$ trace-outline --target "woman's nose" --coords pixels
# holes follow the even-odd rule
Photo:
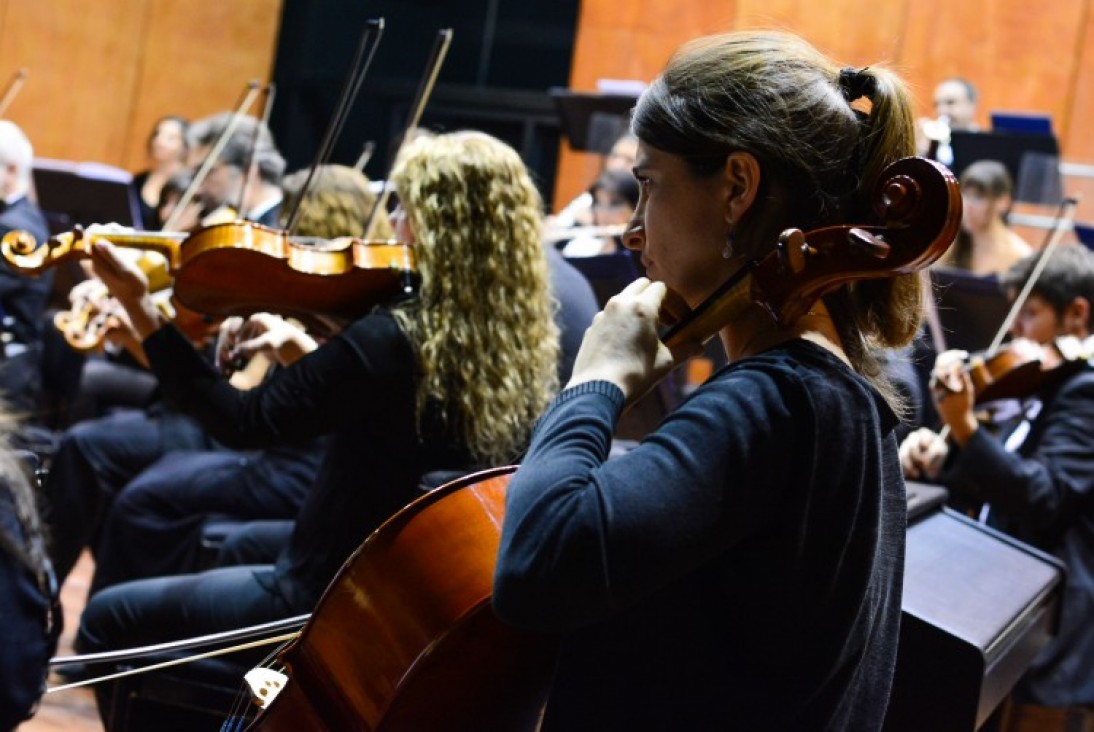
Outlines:
[[[641,251],[644,247],[645,232],[643,223],[638,218],[632,218],[622,236],[623,243],[626,248],[633,251]]]

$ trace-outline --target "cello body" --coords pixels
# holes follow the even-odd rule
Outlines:
[[[300,637],[279,655],[290,681],[247,729],[264,732],[316,730],[420,731],[473,730],[536,730],[551,680],[556,646],[553,638],[517,631],[495,618],[490,601],[507,484],[513,468],[498,468],[451,482],[413,502],[376,530],[346,563],[325,593]]]

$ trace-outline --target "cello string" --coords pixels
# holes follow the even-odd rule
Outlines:
[[[229,711],[229,715],[222,726],[222,732],[226,730],[239,729],[238,725],[234,727],[228,727],[235,719],[240,723],[246,718],[245,710],[251,708],[255,699],[254,695],[248,686],[244,678]],[[271,668],[288,644],[286,643],[272,651],[256,664],[253,668]]]
[[[329,159],[336,139],[340,134],[342,128],[363,81],[370,67],[381,40],[384,28],[384,18],[368,20],[360,39],[356,53],[346,78],[339,101],[305,180],[297,196],[285,227],[289,236],[293,234],[299,218],[301,205],[313,182],[315,171]],[[369,48],[367,56],[364,51]]]

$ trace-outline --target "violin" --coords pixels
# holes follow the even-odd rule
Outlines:
[[[166,258],[177,302],[191,311],[221,317],[268,311],[294,317],[320,334],[330,331],[330,320],[349,321],[361,316],[381,301],[413,290],[418,275],[412,245],[395,241],[370,241],[346,237],[328,241],[305,237],[289,237],[283,231],[240,220],[199,228],[188,235],[168,232],[126,232],[114,227],[90,227],[60,234],[40,244],[24,231],[11,231],[0,240],[0,253],[14,269],[32,275],[71,258],[90,258],[91,245],[97,240],[107,240],[117,245],[157,251]]]
[[[962,366],[962,372],[968,374],[974,389],[974,406],[1003,399],[1019,399],[1031,396],[1055,380],[1070,375],[1089,358],[1083,355],[1064,338],[1057,339],[1053,345],[1059,358],[1050,363],[1045,363],[1042,357],[1044,351],[1020,340],[1004,344],[1004,339],[1050,258],[1062,240],[1063,234],[1070,230],[1078,201],[1072,197],[1063,201],[1053,228],[1036,264],[1032,269],[985,353],[969,355]],[[945,380],[932,376],[930,386],[948,391],[953,389]],[[943,434],[949,434],[944,427]]]

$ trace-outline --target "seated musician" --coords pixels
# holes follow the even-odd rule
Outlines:
[[[146,230],[160,230],[166,219],[160,218],[158,210],[163,188],[173,176],[185,169],[188,155],[187,130],[189,123],[184,117],[177,115],[167,115],[156,120],[147,142],[147,167],[134,175],[131,185],[136,195],[140,212],[140,220],[136,225]]]
[[[938,412],[950,430],[951,442],[924,428],[910,435],[901,446],[901,459],[906,477],[941,482],[961,501],[983,506],[987,522],[1060,558],[1069,568],[1058,634],[1034,662],[1014,691],[1013,730],[1050,730],[1081,729],[1094,723],[1094,623],[1094,574],[1094,385],[1094,372],[1083,360],[1058,366],[1025,404],[1021,415],[996,434],[978,422],[974,409],[976,395],[972,379],[950,355],[944,353],[936,370],[937,383],[931,394]],[[1052,344],[1064,335],[1086,340],[1094,330],[1094,253],[1078,245],[1065,245],[1054,251],[1011,327],[1013,335],[1046,347],[1042,356],[1049,365],[1060,359]],[[1013,295],[1022,286],[1040,255],[1031,255],[1014,266],[1002,279]]]
[[[17,273],[5,262],[0,262],[0,356],[10,360],[0,366],[0,391],[13,406],[23,411],[34,412],[38,406],[41,386],[39,376],[41,356],[38,348],[43,334],[43,321],[54,279],[52,272],[34,278]],[[39,208],[28,198],[31,182],[33,147],[24,132],[13,122],[0,119],[0,236],[17,229],[27,231],[38,241],[43,241],[49,234],[46,220]]]
[[[91,594],[124,581],[195,571],[201,558],[201,528],[209,515],[241,521],[293,519],[314,480],[325,444],[323,440],[308,440],[243,452],[221,448],[167,452],[127,481],[103,509],[102,527],[94,545],[96,568],[91,587]],[[346,166],[331,165],[318,167],[307,192],[300,190],[308,173],[304,170],[284,178],[289,204],[304,196],[295,231],[300,236],[327,239],[343,236],[364,237],[364,225],[376,199],[364,175]],[[249,321],[250,346],[241,363],[253,364],[256,359],[288,365],[316,343],[276,316],[261,313]],[[242,320],[232,317],[220,328],[234,332],[242,326]],[[386,221],[378,222],[378,235],[387,238],[393,235]],[[298,336],[309,344],[307,348],[294,347]],[[233,375],[233,384],[244,387],[238,372]]]
[[[272,227],[278,224],[283,194],[280,185],[286,162],[275,145],[272,134],[264,124],[250,116],[240,115],[208,173],[201,183],[195,195],[206,204],[206,216],[222,211],[225,219],[241,218]],[[189,165],[197,171],[231,123],[234,113],[224,112],[194,122],[188,129],[187,138],[190,150]]]
[[[119,259],[107,243],[92,248],[96,270],[126,308],[165,392],[195,415],[223,442],[240,447],[258,447],[285,439],[330,434],[331,443],[317,479],[297,519],[290,543],[273,565],[222,568],[188,576],[137,581],[110,587],[91,599],[83,615],[76,646],[86,652],[153,643],[287,617],[310,611],[341,565],[371,531],[418,494],[418,483],[424,472],[512,462],[521,454],[533,421],[557,389],[558,330],[554,324],[546,261],[540,241],[542,214],[538,191],[515,150],[482,133],[462,132],[414,139],[402,150],[391,178],[401,204],[394,217],[398,238],[415,243],[420,285],[417,295],[380,305],[308,354],[248,392],[234,391],[150,305],[142,274]]]
[[[639,195],[638,184],[629,170],[604,170],[590,188],[589,193],[593,198],[590,209],[589,229],[580,226],[572,230],[576,234],[566,242],[558,242],[563,254],[568,257],[589,256],[614,253],[621,250],[620,237],[604,233],[596,229],[616,225],[623,226],[629,219],[637,203]]]
[[[45,551],[30,475],[33,465],[23,464],[8,444],[15,426],[13,418],[6,405],[0,404],[0,617],[3,621],[0,625],[0,730],[12,730],[33,713],[44,690],[48,659],[55,653],[61,621],[60,611],[56,603],[56,587]]]
[[[754,32],[708,37],[683,46],[638,102],[631,125],[640,140],[635,172],[643,192],[624,244],[641,254],[650,279],[639,279],[610,301],[586,335],[569,383],[538,423],[526,458],[510,483],[495,580],[494,607],[500,617],[519,627],[564,634],[543,730],[624,729],[880,729],[896,665],[906,502],[893,431],[897,421],[874,349],[904,345],[915,335],[921,282],[914,274],[841,287],[783,328],[749,297],[747,284],[734,290],[720,335],[730,364],[718,370],[632,451],[609,459],[612,431],[626,402],[642,394],[680,358],[656,337],[657,314],[669,287],[693,308],[747,262],[772,251],[782,230],[873,221],[869,201],[881,169],[912,152],[911,100],[900,78],[880,67],[841,70],[802,40],[787,34]]]
[[[1004,164],[993,160],[981,160],[971,164],[961,173],[960,182],[963,202],[961,230],[954,244],[940,264],[967,270],[977,275],[1000,274],[1033,251],[1029,244],[1007,224],[1006,216],[1013,202],[1013,184]]]

